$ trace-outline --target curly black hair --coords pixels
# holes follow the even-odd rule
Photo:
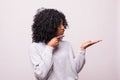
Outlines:
[[[61,25],[61,21],[64,23],[62,23],[65,29],[68,27],[68,24],[66,20],[65,15],[61,12],[55,9],[49,9],[43,8],[45,9],[39,9],[38,8],[37,13],[34,17],[32,28],[32,33],[33,31],[32,36],[32,42],[37,42],[35,43],[42,42],[47,44],[52,38],[56,36],[58,27]]]

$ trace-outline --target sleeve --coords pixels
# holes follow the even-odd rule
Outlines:
[[[75,68],[76,72],[79,73],[82,69],[85,63],[85,56],[86,50],[84,49],[80,49],[75,55],[72,47],[70,44],[70,52],[73,57]]]
[[[78,54],[77,52],[74,59],[75,63],[75,65],[77,73],[79,73],[82,69],[85,63],[85,51],[86,53],[85,49],[80,49],[82,50],[79,50]]]
[[[47,76],[48,78],[48,72],[49,74],[50,70],[52,67],[53,62],[52,59],[53,47],[47,46],[46,46],[44,51],[41,53],[39,52],[35,46],[31,46],[29,50],[31,62],[32,62],[34,68],[34,72],[37,79],[41,80],[45,80],[46,78]]]

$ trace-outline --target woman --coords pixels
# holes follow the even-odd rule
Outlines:
[[[34,22],[32,26],[32,33],[33,31],[32,38],[33,41],[30,47],[30,58],[33,65],[35,75],[37,79],[38,80],[78,80],[78,74],[81,70],[84,65],[85,61],[85,52],[86,48],[98,42],[100,42],[100,40],[94,42],[88,41],[82,44],[80,48],[79,52],[74,55],[73,50],[70,43],[66,41],[63,41],[62,39],[64,36],[64,32],[68,25],[65,17],[63,13],[57,10],[53,9],[41,9],[43,10],[38,10],[38,11],[34,18]]]

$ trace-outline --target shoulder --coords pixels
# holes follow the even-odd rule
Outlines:
[[[28,48],[30,52],[31,51],[35,51],[37,46],[37,43],[34,43],[34,42],[30,44]]]
[[[34,42],[30,44],[30,48],[34,48],[39,49],[44,47],[45,45],[45,44],[40,42],[38,43]]]
[[[39,44],[34,42],[30,44],[30,48],[35,47]]]
[[[42,52],[45,48],[45,44],[43,43],[38,43],[34,42],[30,44],[29,49],[30,53],[35,53]]]

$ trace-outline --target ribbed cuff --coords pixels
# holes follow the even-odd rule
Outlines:
[[[47,45],[46,44],[46,49],[49,51],[53,50],[55,48]]]
[[[86,51],[86,49],[80,49],[79,53],[80,51],[80,54],[85,55]]]

